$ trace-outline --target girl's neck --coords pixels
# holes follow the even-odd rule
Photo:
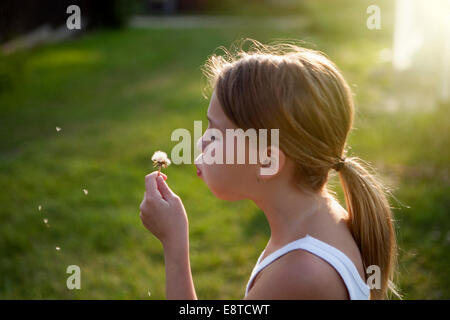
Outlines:
[[[271,230],[271,236],[269,241],[270,247],[280,247],[296,239],[302,235],[306,235],[308,223],[314,215],[322,209],[330,199],[326,192],[308,193],[303,192],[295,188],[284,186],[266,186],[258,197],[252,200],[265,214]]]

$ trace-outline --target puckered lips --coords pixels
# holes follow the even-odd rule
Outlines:
[[[196,165],[197,175],[197,176],[201,176],[201,171],[196,163],[195,167]]]

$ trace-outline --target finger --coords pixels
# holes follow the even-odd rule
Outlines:
[[[167,184],[161,177],[157,177],[157,182],[158,188],[162,196],[165,200],[173,199],[176,195],[170,188]]]
[[[161,195],[159,191],[157,189],[157,185],[156,178],[159,172],[155,171],[145,176],[145,183],[146,193],[147,197],[151,199],[161,199]]]
[[[145,207],[145,205],[147,198],[146,192],[144,192],[144,196],[143,199],[140,204],[139,209],[139,210],[142,215],[142,211],[144,211]]]
[[[159,172],[159,175],[163,177],[165,179],[163,180],[167,180],[167,175],[161,172]],[[151,173],[153,173],[156,172],[158,175],[158,171],[155,171]]]
[[[165,179],[163,180],[167,180],[167,177],[164,173],[160,172],[160,175]]]

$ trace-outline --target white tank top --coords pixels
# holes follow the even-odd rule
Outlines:
[[[366,300],[370,299],[370,288],[362,279],[353,263],[343,252],[332,246],[311,236],[307,235],[306,236],[295,241],[291,242],[267,256],[263,261],[260,261],[265,251],[262,252],[252,272],[246,288],[245,296],[247,296],[249,288],[257,274],[275,260],[285,254],[293,250],[302,249],[318,256],[332,265],[342,278],[347,288],[351,300]]]

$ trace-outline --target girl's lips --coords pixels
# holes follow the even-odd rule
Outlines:
[[[201,172],[197,165],[196,164],[197,174],[199,177],[201,174]]]

